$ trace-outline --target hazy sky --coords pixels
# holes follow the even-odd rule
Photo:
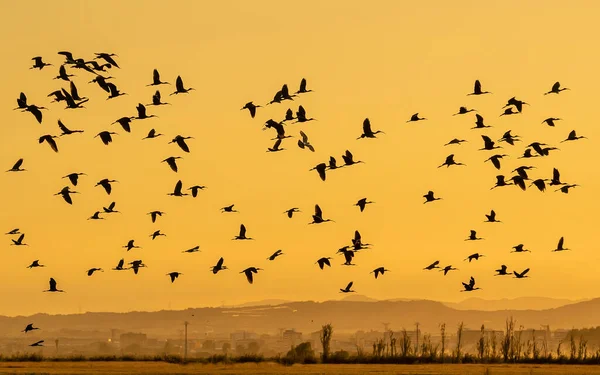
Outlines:
[[[591,1],[566,2],[396,1],[306,1],[301,4],[277,1],[125,1],[40,3],[3,2],[0,6],[6,16],[0,27],[5,54],[2,64],[3,135],[0,139],[0,158],[4,171],[21,157],[28,172],[0,174],[1,232],[20,227],[29,246],[10,246],[12,236],[3,236],[0,269],[0,314],[67,313],[82,311],[121,311],[214,306],[271,298],[322,300],[340,298],[339,290],[352,280],[356,292],[376,298],[420,298],[454,301],[473,296],[493,299],[532,296],[591,298],[597,296],[596,210],[600,173],[586,161],[597,148],[600,131],[593,122],[596,114],[599,58],[595,29],[599,4]],[[114,52],[121,67],[108,73],[126,96],[110,100],[85,71],[70,69],[81,95],[91,98],[84,109],[64,109],[64,103],[51,103],[46,94],[69,84],[54,78],[62,61],[61,49],[90,60],[95,52]],[[560,170],[564,181],[582,185],[566,194],[508,187],[492,190],[497,173],[508,176],[518,165],[534,165],[533,178],[550,178],[553,166]],[[197,89],[188,95],[170,96],[174,86],[159,87],[168,106],[147,108],[160,117],[133,122],[131,135],[111,123],[120,117],[136,115],[136,104],[149,103],[156,88],[148,87],[155,67],[169,83],[181,74],[186,86]],[[283,141],[284,152],[266,153],[275,131],[260,131],[267,118],[282,119],[287,108],[296,110],[300,103],[316,121],[287,125],[288,133],[297,137]],[[481,133],[497,140],[509,128],[525,141],[499,151],[510,154],[500,172],[483,161],[496,152],[482,151]],[[289,101],[259,109],[255,119],[239,109],[249,100],[265,105],[284,82],[295,92],[302,77],[314,91]],[[334,155],[339,161],[346,148],[366,163],[331,172],[323,183],[310,168]],[[343,258],[334,252],[349,241],[357,229],[374,248],[357,253],[354,267],[342,267]],[[86,132],[58,139],[59,154],[36,140],[43,134],[58,134],[58,118],[68,126]],[[526,145],[536,140],[561,148],[546,158],[518,160]],[[40,126],[29,112],[11,111],[21,90],[32,104],[49,107]],[[54,194],[69,182],[61,177],[72,172],[83,172],[72,207]],[[196,199],[166,196],[180,178],[186,187],[197,184],[209,186]],[[531,104],[521,115],[500,117],[501,108],[512,95]],[[473,131],[475,115],[451,116],[463,105],[477,109],[494,128]],[[140,258],[149,266],[138,273],[109,271],[123,256],[127,262]],[[531,267],[528,280],[492,276],[501,263],[519,271]],[[114,200],[120,213],[99,222],[85,219]],[[436,259],[461,269],[446,276],[421,269]],[[386,133],[376,139],[358,140],[364,118]],[[192,136],[190,155],[167,143],[176,134]],[[316,202],[335,223],[308,225]],[[317,152],[297,148],[298,130],[306,131]],[[239,272],[249,266],[264,267],[251,286]],[[111,146],[104,146],[94,135],[103,130],[118,131]],[[468,167],[437,168],[451,152]],[[558,145],[573,128],[591,139]],[[116,179],[111,197],[94,184],[103,178]],[[471,275],[483,289],[471,294],[459,292]],[[172,172],[161,159],[181,155],[179,174]],[[222,255],[230,270],[214,275],[208,270]],[[67,294],[42,293],[52,276]],[[322,256],[334,256],[333,267],[322,271],[313,263]],[[492,95],[468,96],[477,78]],[[232,241],[243,222],[254,241]],[[40,55],[53,66],[31,71],[32,57]],[[557,80],[573,91],[543,96]],[[422,195],[433,189],[443,200],[424,206]],[[376,202],[361,213],[353,204],[364,196]],[[368,272],[382,265],[392,271],[377,280]],[[168,212],[153,225],[146,213],[153,209]],[[561,235],[571,252],[551,253]],[[168,136],[140,141],[152,127]],[[218,208],[234,203],[240,214],[221,214]],[[470,264],[462,260],[475,251],[488,256]],[[491,208],[504,223],[483,223]],[[483,241],[464,242],[471,228],[477,230]],[[541,123],[546,117],[563,117],[553,129]],[[303,212],[289,220],[282,211],[299,206]],[[521,243],[533,253],[511,254],[511,247]],[[122,247],[130,238],[143,248],[127,252]],[[165,274],[173,270],[184,273],[173,285]],[[286,254],[271,263],[265,258],[279,248]],[[470,140],[459,146],[442,146],[454,137]],[[157,228],[168,235],[152,242],[148,236]],[[405,123],[415,111],[429,121]],[[86,277],[86,269],[100,266],[107,271]],[[189,255],[180,251],[200,244],[201,252]],[[26,269],[35,258],[46,268]]]

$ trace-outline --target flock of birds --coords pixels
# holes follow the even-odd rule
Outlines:
[[[95,83],[108,94],[107,99],[113,100],[126,94],[117,87],[113,77],[102,75],[111,69],[120,68],[114,58],[119,56],[111,53],[99,53],[90,61],[75,57],[69,52],[63,51],[58,53],[65,58],[55,79],[68,82],[69,89],[62,88],[48,94],[53,103],[64,102],[67,109],[82,109],[89,98],[81,96],[67,69],[84,71],[90,74],[90,83]],[[559,170],[554,169],[551,178],[530,179],[529,174],[535,166],[523,165],[512,171],[513,175],[509,177],[499,173],[491,189],[512,185],[524,190],[533,186],[543,193],[549,185],[566,194],[579,185],[562,182]],[[293,137],[286,132],[287,124],[308,122],[317,120],[308,116],[304,107],[300,104],[296,112],[288,108],[282,120],[267,119],[262,130],[274,130],[273,146],[267,148],[266,152],[278,152],[287,150],[281,146],[284,140]],[[245,104],[240,110],[247,110],[252,119],[267,106],[293,101],[297,97],[312,92],[307,86],[307,80],[302,78],[298,90],[292,94],[285,83],[265,105],[258,105],[251,101]],[[146,105],[139,103],[137,107],[137,115],[120,117],[113,124],[119,124],[125,132],[131,133],[131,123],[158,116],[147,113],[147,106],[158,107],[172,104],[162,101],[161,92],[157,89],[152,97],[152,102]],[[329,174],[340,168],[348,168],[364,162],[356,159],[349,149],[341,156],[343,163],[339,164],[334,156],[310,169],[316,172],[321,181],[326,181]],[[359,231],[355,231],[350,245],[344,246],[337,251],[344,259],[343,266],[353,266],[354,255],[365,249],[369,249],[372,244],[364,243]],[[481,134],[482,146],[479,150],[492,153],[500,147],[499,142],[514,146],[522,140],[508,129],[498,141]],[[46,143],[55,152],[59,152],[58,142],[60,138],[84,132],[83,130],[69,128],[58,119],[59,135],[46,134],[39,138],[39,144]],[[70,183],[56,193],[69,205],[75,204],[73,195],[80,193],[71,189],[78,186],[79,180],[85,173],[75,172],[61,177]],[[541,142],[533,142],[528,144],[520,158],[527,159],[547,157],[558,148]],[[39,124],[43,123],[45,107],[30,103],[26,94],[22,92],[17,99],[17,110],[30,113]],[[175,197],[191,196],[196,197],[207,186],[199,185],[191,186],[184,190],[182,181],[178,180],[169,195]],[[512,96],[502,109],[500,116],[519,115],[527,103]],[[126,263],[123,257],[112,270],[119,271],[131,270],[136,274],[147,265],[140,259]],[[118,212],[115,201],[93,213],[87,220],[103,220],[107,216]],[[373,130],[370,121],[367,117],[362,123],[362,132],[356,139],[375,138],[385,132],[379,130]],[[501,265],[495,275],[512,275],[519,279],[528,277],[529,269],[509,271],[507,265]],[[316,204],[310,225],[322,224],[335,221],[324,216],[321,207]],[[176,144],[184,153],[191,153],[186,141],[195,138],[176,134],[169,143]],[[315,152],[315,148],[304,131],[300,131],[297,146],[301,149]],[[11,246],[26,246],[24,234],[16,227],[5,234],[14,236]],[[169,95],[187,94],[194,89],[184,85],[182,78],[177,76],[174,89]],[[450,265],[442,266],[437,260],[423,268],[428,271],[437,269],[445,274],[458,269]],[[456,157],[454,153],[450,153],[438,168],[464,166]],[[252,266],[240,271],[251,285],[261,268]],[[96,183],[95,187],[101,187],[110,197],[115,179],[104,178]],[[502,168],[501,160],[508,154],[494,154],[485,160],[498,170]],[[95,135],[106,146],[110,145],[116,132],[103,131]],[[476,284],[475,277],[471,276],[468,282],[462,282],[462,292],[470,292],[480,289]],[[159,72],[155,69],[152,76],[152,82],[146,86],[157,87],[171,84],[161,80]],[[222,256],[210,270],[214,275],[228,269]],[[177,172],[179,156],[172,156],[163,160],[173,172]],[[253,240],[247,234],[247,227],[241,223],[239,232],[232,240]],[[332,257],[321,257],[314,262],[321,270],[331,266]],[[34,57],[32,69],[42,69],[53,65],[43,61],[42,57]],[[475,113],[475,129],[489,128],[481,114]],[[441,199],[431,190],[422,196],[429,205]],[[374,202],[362,197],[355,204],[361,212]],[[24,160],[20,159],[6,172],[24,172]],[[546,94],[558,94],[568,89],[556,82]],[[49,279],[49,288],[43,292],[62,292],[54,278]],[[147,212],[153,224],[166,212],[156,210]],[[572,130],[562,142],[575,141],[585,138]],[[482,90],[481,82],[477,80],[471,95],[493,94]],[[371,271],[376,280],[390,270],[382,266]],[[164,135],[152,128],[142,140],[154,139]],[[461,106],[454,116],[464,116],[477,110]],[[292,207],[282,212],[290,219],[301,210],[297,207]],[[456,147],[467,141],[455,138],[446,143],[445,147]],[[513,253],[530,252],[523,243],[513,246]],[[486,222],[500,223],[492,209],[489,214],[485,214]],[[166,274],[172,284],[183,273],[175,271]],[[485,254],[473,253],[464,260],[469,262],[479,260]],[[564,246],[564,238],[560,237],[555,252],[570,250]],[[132,238],[122,247],[129,251],[138,247]],[[352,280],[344,288],[340,288],[341,294],[354,292]],[[542,122],[552,127],[562,119],[550,117]],[[474,229],[464,241],[482,240]],[[416,112],[406,122],[427,121]],[[85,271],[89,277],[104,270],[98,266]],[[238,213],[233,204],[220,209],[224,213]],[[278,250],[266,259],[272,261],[284,254],[282,250]],[[149,237],[153,240],[166,234],[157,229]],[[39,260],[33,260],[28,268],[44,267]],[[193,253],[200,251],[199,245],[182,252]],[[38,329],[30,324],[24,329],[25,333]],[[30,346],[42,346],[42,340]]]

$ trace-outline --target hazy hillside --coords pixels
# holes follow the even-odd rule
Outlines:
[[[518,324],[526,327],[539,328],[541,324],[548,324],[553,328],[591,327],[600,325],[600,298],[556,308],[537,311],[527,310],[483,311],[453,309],[439,302],[429,301],[389,301],[367,302],[339,301],[317,302],[296,302],[275,306],[264,306],[233,308],[203,308],[172,311],[118,313],[91,313],[68,315],[55,315],[39,314],[28,317],[0,317],[0,335],[9,336],[19,335],[26,324],[31,322],[48,332],[64,330],[107,331],[113,328],[144,332],[154,336],[176,336],[186,320],[190,322],[190,332],[195,335],[202,335],[206,332],[227,333],[238,330],[246,330],[258,332],[276,332],[281,328],[293,328],[306,334],[318,330],[322,324],[332,322],[337,332],[353,332],[357,330],[383,329],[382,323],[389,323],[392,329],[412,328],[415,322],[420,322],[423,331],[437,333],[439,323],[445,322],[448,327],[454,327],[462,320],[467,328],[478,329],[483,322],[488,328],[502,329],[506,318],[512,316],[518,320]]]
[[[476,310],[489,311],[512,310],[541,310],[555,308],[566,305],[586,301],[584,300],[576,300],[562,299],[543,297],[523,297],[511,299],[503,299],[491,300],[473,297],[475,298],[469,298],[457,303],[449,302],[444,302],[445,305],[452,308],[462,310]]]

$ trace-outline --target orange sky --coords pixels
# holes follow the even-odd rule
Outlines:
[[[10,237],[4,235],[0,268],[0,314],[56,313],[174,309],[267,299],[322,300],[340,298],[339,289],[353,279],[355,291],[376,298],[421,298],[454,301],[470,296],[498,299],[532,295],[575,299],[596,297],[595,211],[600,207],[594,195],[600,182],[598,170],[587,165],[600,134],[595,124],[598,53],[594,31],[598,2],[502,2],[458,1],[402,2],[306,1],[301,4],[284,2],[108,1],[79,3],[3,3],[0,30],[6,55],[2,60],[4,129],[0,142],[0,159],[5,171],[22,156],[27,173],[0,173],[1,231],[21,228],[29,246],[10,246]],[[94,52],[116,52],[121,69],[110,70],[118,87],[129,95],[109,100],[87,72],[70,69],[81,95],[91,98],[83,110],[68,110],[45,96],[67,83],[53,79],[64,59],[55,53],[62,49],[91,60]],[[553,166],[560,170],[564,181],[582,185],[568,194],[504,188],[490,191],[497,174],[506,174],[523,163],[537,166],[531,177],[550,178]],[[160,86],[164,99],[174,105],[147,109],[160,117],[133,122],[131,135],[111,123],[124,115],[134,116],[137,103],[149,103],[155,88],[148,87],[155,67],[169,83],[181,74],[187,87],[197,88],[188,95],[168,96],[173,86]],[[260,131],[267,118],[281,119],[289,106],[295,111],[300,103],[316,121],[287,125],[288,133],[297,137],[300,129],[307,133],[317,152],[298,149],[295,138],[283,141],[284,152],[266,153],[274,133]],[[510,154],[499,173],[485,159],[494,153],[482,151],[481,133],[496,140],[509,128],[526,141],[500,151]],[[255,119],[239,109],[249,100],[264,105],[285,82],[295,92],[302,77],[314,91],[291,102],[260,108]],[[334,155],[339,160],[347,148],[367,163],[329,173],[325,183],[308,169]],[[354,267],[342,267],[343,258],[334,254],[358,229],[374,249],[356,254]],[[517,159],[528,142],[542,141],[562,149],[546,158],[526,161]],[[84,172],[72,207],[53,195],[68,183],[60,177],[72,172]],[[57,119],[84,133],[58,139],[59,154],[36,141],[39,136],[58,133]],[[40,126],[29,112],[12,111],[22,90],[33,104],[49,107]],[[167,197],[179,178],[187,186],[198,184],[209,186],[196,199]],[[514,96],[532,104],[521,115],[498,117],[507,99]],[[474,115],[451,116],[462,105],[477,109],[494,128],[473,131]],[[138,273],[108,271],[123,257],[128,261],[141,258],[149,267]],[[520,280],[492,276],[501,263],[519,271],[530,266],[530,279]],[[114,200],[122,213],[97,222],[85,219]],[[357,140],[365,117],[386,133],[375,139]],[[446,276],[421,269],[436,259],[461,269]],[[166,143],[177,134],[194,136],[189,155]],[[308,225],[315,202],[334,223]],[[251,286],[239,272],[250,265],[264,268]],[[110,198],[95,183],[104,177],[119,180]],[[468,167],[436,169],[451,152]],[[92,136],[105,129],[119,132],[109,147]],[[458,291],[472,275],[482,290],[466,296]],[[222,255],[231,270],[214,275],[207,271]],[[558,145],[573,128],[591,139]],[[476,78],[493,94],[468,98]],[[334,256],[333,267],[321,272],[314,263],[320,256]],[[177,175],[160,161],[170,156],[182,156]],[[55,66],[30,71],[32,57],[39,55]],[[557,79],[573,91],[543,96]],[[231,241],[243,222],[254,241]],[[423,206],[422,195],[431,189],[445,200]],[[42,293],[53,276],[66,294]],[[361,213],[351,205],[364,196],[376,202]],[[483,223],[485,213],[494,208],[503,224]],[[154,226],[145,214],[154,209],[168,212]],[[462,260],[476,250],[489,256],[469,265]],[[369,272],[380,265],[393,270],[376,281]],[[551,253],[561,235],[572,252]],[[140,141],[151,127],[170,136]],[[523,242],[533,253],[510,254],[511,247]],[[563,118],[554,129],[539,123],[550,116]],[[218,208],[235,203],[240,214],[221,214]],[[476,229],[484,241],[464,242],[470,229]],[[289,220],[281,212],[299,206],[304,212]],[[430,120],[417,123],[404,122],[416,111]],[[280,247],[286,254],[272,263],[264,259]],[[143,248],[126,252],[122,247],[130,238]],[[442,146],[454,137],[470,140],[461,146]],[[148,235],[158,228],[168,235],[151,242]],[[166,272],[180,271],[184,275],[171,285]],[[86,269],[100,266],[107,271],[87,278]],[[181,254],[181,250],[200,244],[201,253]],[[25,269],[36,258],[46,268]]]

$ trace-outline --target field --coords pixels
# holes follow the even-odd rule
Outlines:
[[[105,374],[228,374],[232,375],[267,374],[295,374],[310,375],[325,374],[329,375],[340,374],[373,374],[384,375],[389,374],[432,375],[436,374],[451,375],[487,375],[552,374],[569,375],[600,374],[600,366],[556,365],[411,365],[343,365],[329,364],[284,366],[273,363],[220,365],[206,364],[190,364],[184,365],[161,362],[5,362],[0,364],[0,374]]]

